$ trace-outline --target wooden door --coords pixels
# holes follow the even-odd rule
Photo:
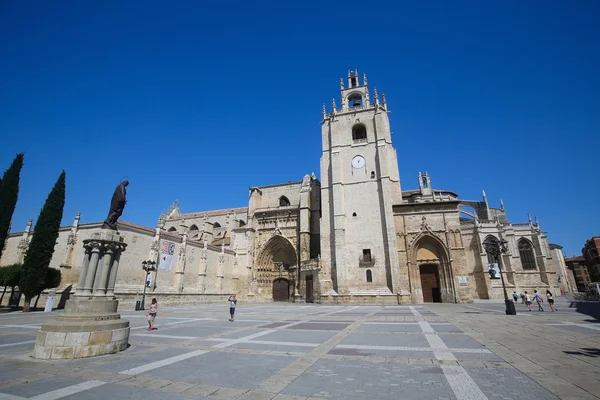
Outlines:
[[[273,281],[273,301],[288,301],[289,285],[288,279],[280,278]]]
[[[306,276],[306,297],[305,301],[309,303],[311,303],[314,301],[313,296],[313,277],[311,274],[310,276]]]
[[[423,298],[424,302],[430,302],[439,301],[436,295],[439,291],[439,287],[437,270],[437,266],[433,265],[426,265],[420,267],[420,273],[421,283],[423,294]]]

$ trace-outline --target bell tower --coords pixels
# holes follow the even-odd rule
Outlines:
[[[330,276],[333,291],[340,295],[368,291],[381,293],[387,290],[393,293],[398,284],[399,267],[392,205],[402,203],[399,173],[396,151],[392,145],[387,105],[383,94],[380,102],[376,89],[371,100],[366,74],[361,79],[357,70],[348,71],[347,81],[340,80],[341,108],[337,108],[335,98],[332,102],[332,110],[328,114],[323,104],[321,175],[322,216],[321,221],[321,273],[323,277],[322,295],[328,291],[327,283]]]

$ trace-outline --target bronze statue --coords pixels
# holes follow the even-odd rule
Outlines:
[[[118,219],[122,214],[126,203],[126,186],[129,184],[129,180],[123,180],[116,188],[112,198],[109,213],[107,218],[104,222],[102,229],[106,229],[117,230],[116,223]]]

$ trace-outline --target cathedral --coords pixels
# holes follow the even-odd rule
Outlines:
[[[118,229],[128,246],[121,256],[115,292],[123,303],[138,300],[143,290],[169,304],[189,304],[221,301],[234,292],[244,301],[284,301],[351,304],[381,304],[437,302],[465,303],[478,299],[503,299],[504,294],[498,266],[499,260],[507,292],[558,290],[566,280],[562,275],[564,260],[558,246],[550,245],[537,220],[518,223],[508,222],[503,204],[492,208],[483,192],[482,200],[464,200],[455,192],[434,188],[427,172],[419,173],[417,189],[402,190],[396,151],[393,145],[385,96],[369,90],[366,74],[361,78],[357,71],[350,71],[347,78],[340,81],[341,102],[338,108],[334,100],[330,113],[323,105],[321,122],[322,148],[319,178],[307,174],[300,181],[250,188],[248,205],[240,208],[182,213],[177,201],[159,217],[155,229],[119,220]],[[57,292],[75,292],[84,255],[83,242],[101,229],[102,222],[79,224],[79,213],[72,224],[61,229],[50,267],[62,270],[62,283]],[[32,235],[30,220],[23,232],[11,233],[6,243],[0,266],[22,262]],[[487,253],[485,243],[506,240],[506,252],[499,256]],[[141,269],[143,261],[156,261],[156,268],[148,274]]]

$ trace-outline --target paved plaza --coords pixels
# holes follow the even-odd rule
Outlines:
[[[598,304],[574,306],[561,298],[557,302],[559,313],[527,311],[524,305],[517,304],[518,316],[505,316],[502,302],[479,302],[465,305],[437,304],[406,306],[334,306],[284,303],[250,304],[239,303],[235,322],[228,322],[228,304],[169,307],[162,307],[156,321],[156,330],[148,332],[144,313],[120,309],[122,317],[131,320],[130,348],[118,354],[87,359],[60,361],[39,361],[30,358],[38,330],[43,322],[54,318],[58,312],[0,314],[0,400],[111,399],[277,399],[502,399],[598,399],[600,395],[600,322],[590,314]]]

